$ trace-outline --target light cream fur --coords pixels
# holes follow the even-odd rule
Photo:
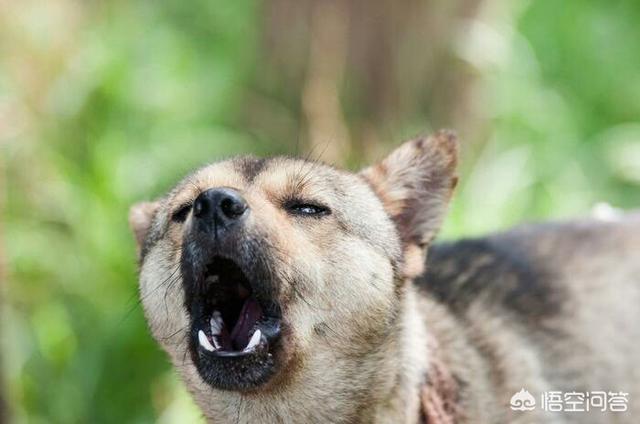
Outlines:
[[[209,423],[419,423],[423,412],[422,393],[435,361],[444,364],[448,375],[455,376],[457,415],[450,417],[454,422],[491,423],[637,422],[640,397],[638,366],[640,330],[634,324],[640,301],[638,257],[640,225],[621,219],[607,228],[583,233],[562,225],[553,231],[515,231],[498,239],[525,251],[533,264],[543,263],[545,283],[564,297],[561,311],[530,317],[512,311],[487,294],[483,286],[510,289],[512,275],[499,270],[471,295],[468,307],[459,311],[420,288],[411,280],[423,274],[426,252],[442,222],[454,187],[457,144],[451,133],[441,132],[432,137],[407,142],[379,163],[355,175],[323,165],[290,158],[272,158],[252,177],[242,171],[242,158],[213,164],[195,172],[159,201],[132,208],[130,223],[141,247],[140,294],[152,335],[168,354]],[[277,374],[261,387],[246,392],[216,390],[202,380],[188,352],[189,317],[186,310],[179,266],[183,231],[191,224],[191,216],[183,223],[172,223],[169,217],[175,209],[208,188],[231,187],[243,194],[252,211],[245,224],[246,234],[269,241],[263,253],[277,277],[284,320],[288,328]],[[565,386],[629,390],[636,403],[631,406],[633,414],[608,417],[602,415],[568,416],[535,411],[526,415],[508,409],[509,397],[523,386],[533,392],[557,389],[562,382]],[[461,287],[494,261],[491,251],[478,253],[463,269],[455,262],[436,263],[444,275],[452,275],[451,284]],[[332,215],[312,221],[293,217],[283,208],[283,201],[292,196],[314,199],[330,207]],[[562,330],[564,338],[547,335]]]

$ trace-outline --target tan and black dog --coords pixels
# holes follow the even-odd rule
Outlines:
[[[152,334],[169,356],[207,419],[217,423],[630,423],[640,422],[640,216],[527,226],[485,238],[432,245],[456,183],[457,142],[452,134],[442,131],[434,136],[405,143],[380,163],[355,174],[301,159],[240,157],[206,166],[186,178],[162,199],[132,207],[130,221],[140,248],[140,294]],[[584,412],[558,411],[545,403],[565,394],[582,394]],[[595,395],[609,396],[603,408]]]

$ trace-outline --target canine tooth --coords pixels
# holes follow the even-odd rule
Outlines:
[[[218,341],[216,337],[214,335],[212,338],[215,349],[217,350],[221,348],[221,346]]]
[[[214,315],[210,318],[210,323],[212,335],[218,335],[221,333],[222,329],[222,320],[219,315],[219,313],[217,317],[214,311]]]
[[[214,346],[210,343],[205,333],[201,330],[199,330],[198,335],[199,342],[202,347],[209,351],[213,351],[215,350]]]
[[[249,342],[243,351],[246,352],[251,350],[256,347],[259,343],[261,338],[261,333],[260,329],[257,329],[252,336]]]

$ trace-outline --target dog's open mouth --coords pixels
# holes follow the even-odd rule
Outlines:
[[[191,306],[192,320],[193,352],[201,372],[219,374],[212,369],[222,366],[228,369],[232,368],[248,372],[251,367],[263,367],[272,361],[271,352],[279,340],[280,332],[280,309],[257,289],[259,282],[252,283],[242,270],[234,261],[216,256],[207,267],[196,292]],[[223,382],[215,381],[216,386],[226,386]],[[245,380],[242,376],[237,375],[238,380]]]

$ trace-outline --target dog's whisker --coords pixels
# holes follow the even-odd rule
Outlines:
[[[121,325],[130,315],[137,308],[143,303],[146,298],[152,295],[161,287],[165,284],[171,279],[172,279],[175,274],[179,269],[178,265],[171,274],[164,280],[147,293],[147,294],[140,296],[138,300],[124,313],[119,325]]]

